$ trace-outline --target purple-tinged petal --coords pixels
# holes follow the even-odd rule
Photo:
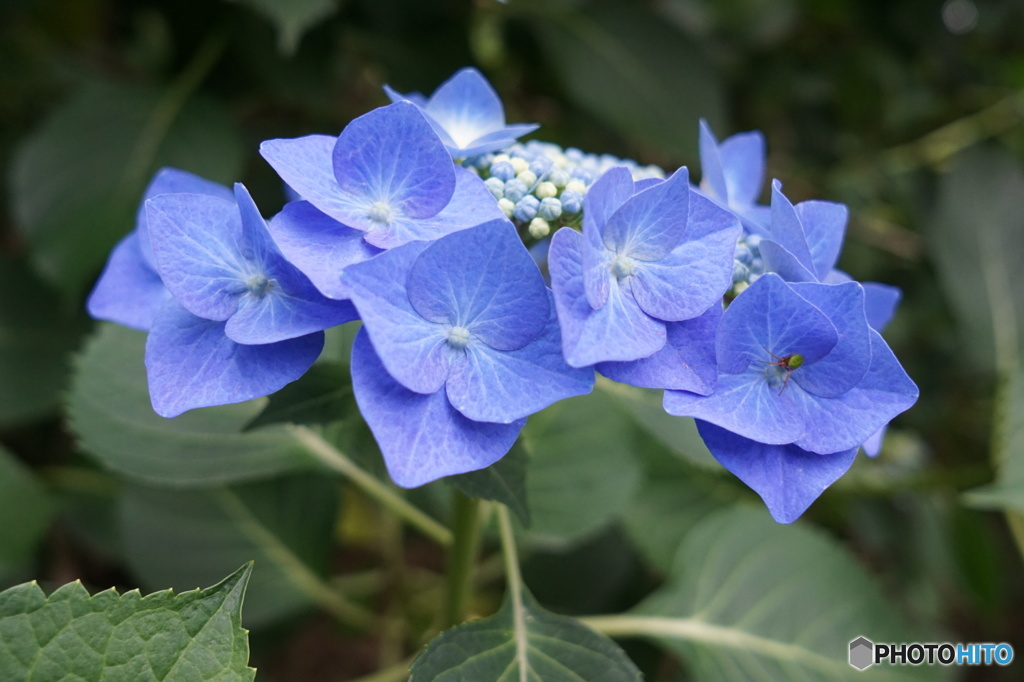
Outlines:
[[[879,283],[867,282],[862,284],[865,294],[865,310],[869,326],[881,333],[891,320],[902,295],[901,290],[897,287]]]
[[[729,205],[729,192],[722,164],[718,143],[706,120],[701,119],[700,123],[699,144],[699,151],[702,176],[701,187],[710,197],[724,205]]]
[[[363,203],[356,203],[353,197],[342,194],[334,173],[332,154],[339,138],[322,135],[310,135],[292,139],[274,139],[261,142],[260,153],[285,183],[295,191],[300,197],[331,217],[353,227],[364,230],[368,221]],[[353,218],[362,222],[358,226],[352,222]]]
[[[766,380],[766,369],[751,365],[745,372],[738,374],[720,374],[716,388],[712,394],[703,396],[688,392],[669,390],[664,393],[663,407],[671,415],[688,416],[707,421],[735,433],[762,443],[777,444],[788,444],[800,438],[807,428],[792,386],[787,386],[783,391]]]
[[[775,274],[766,274],[738,296],[727,309],[720,324],[716,345],[719,371],[736,374],[751,365],[762,367],[776,361],[773,355],[780,358],[795,354],[803,355],[805,365],[815,362],[829,353],[838,342],[837,330],[824,313],[798,294]]]
[[[307,280],[304,286],[298,287],[293,283],[287,289],[277,286],[261,297],[248,293],[240,298],[238,310],[226,323],[225,334],[235,342],[247,344],[266,344],[302,336],[358,319],[358,314],[350,301],[326,299]]]
[[[736,243],[742,229],[738,220],[730,213],[696,192],[692,192],[689,214],[682,240],[674,250],[658,261],[636,263],[631,285],[633,294],[641,309],[653,318],[668,321],[680,321],[695,317],[721,298],[732,282],[733,258]]]
[[[435,240],[448,234],[476,226],[488,221],[506,219],[490,192],[479,177],[464,168],[455,167],[456,186],[450,201],[441,212],[431,217],[420,219],[414,219],[398,216],[386,227],[367,232],[364,238],[372,245],[383,249],[392,248],[412,241],[423,240]]]
[[[733,135],[722,142],[718,148],[719,157],[730,204],[736,206],[753,204],[760,194],[764,180],[766,146],[763,134],[757,131],[752,131]]]
[[[814,271],[818,280],[823,280],[836,264],[843,242],[848,215],[848,208],[843,204],[818,200],[804,201],[794,207],[804,231],[806,240],[810,250],[811,262],[804,264]]]
[[[539,270],[523,244],[511,222],[501,219],[448,235],[432,243],[418,256],[408,275],[408,298],[413,308],[423,317],[432,322],[463,327],[490,346],[500,351],[511,351],[522,347],[535,338],[546,326],[551,314],[548,292]]]
[[[376,202],[382,202],[391,210],[399,210],[408,218],[426,218],[434,216],[447,205],[455,188],[454,167],[448,154],[419,109],[410,102],[399,102],[375,110],[353,120],[341,133],[332,152],[334,174],[341,194],[363,199],[368,212]],[[365,226],[344,221],[359,229]]]
[[[320,292],[331,298],[343,299],[348,297],[348,290],[341,277],[342,272],[347,266],[367,260],[380,253],[380,249],[370,245],[363,239],[364,233],[342,224],[316,208],[310,202],[300,201],[288,204],[269,222],[269,229],[274,240],[283,255],[310,279]]]
[[[609,269],[612,253],[605,247],[602,235],[608,220],[634,193],[634,183],[630,171],[625,166],[616,166],[606,172],[594,182],[585,195],[582,233],[587,243],[581,247],[582,260],[587,299],[594,309],[600,309],[607,301],[609,289],[613,282]]]
[[[318,357],[323,347],[324,334],[318,333],[277,343],[261,345],[244,345],[235,343],[224,334],[224,323],[197,317],[171,299],[158,315],[147,339],[145,359],[151,399],[155,411],[163,417],[174,417],[190,409],[240,402],[272,393],[302,376]]]
[[[775,273],[788,282],[813,282],[818,281],[817,276],[800,262],[797,258],[784,247],[768,237],[761,240],[758,246],[766,271]]]
[[[504,127],[505,117],[501,100],[488,81],[475,68],[463,68],[437,88],[423,109],[448,133],[458,148],[468,147],[481,136]]]
[[[562,228],[553,237],[549,257],[549,268],[559,321],[562,328],[563,349],[566,360],[572,367],[583,367],[606,361],[631,361],[654,354],[664,346],[666,338],[665,323],[650,318],[639,309],[628,290],[621,285],[612,286],[607,304],[598,311],[591,308],[584,293],[581,251],[583,236],[569,228]]]
[[[140,246],[139,231],[132,231],[114,247],[105,267],[87,301],[88,312],[93,318],[111,321],[139,330],[148,331],[162,306],[170,298],[170,294],[157,273],[144,259]]]
[[[391,376],[375,352],[365,328],[357,334],[353,347],[351,364],[354,393],[361,413],[376,438],[391,477],[396,484],[408,488],[416,487],[443,477],[481,469],[492,464],[509,451],[525,422],[525,418],[506,425],[469,420],[453,408],[443,389],[426,395],[410,391]]]
[[[442,387],[448,375],[449,365],[456,352],[447,346],[447,326],[424,319],[411,305],[406,286],[409,271],[418,256],[430,245],[426,242],[413,242],[400,247],[387,251],[371,259],[346,268],[344,275],[351,297],[377,352],[390,375],[410,390],[424,394],[434,393]]]
[[[722,316],[722,307],[720,303],[716,303],[700,316],[681,322],[666,322],[667,342],[662,349],[650,356],[631,362],[603,362],[596,366],[597,371],[612,380],[640,387],[688,391],[701,395],[708,395],[714,390],[718,377],[715,353],[715,337],[718,324]]]
[[[796,520],[821,494],[830,485],[850,468],[856,456],[857,448],[830,454],[817,454],[808,452],[793,445],[767,445],[747,439],[698,419],[697,424],[698,431],[710,451],[721,464],[760,495],[776,522],[787,524]]]
[[[869,329],[864,310],[864,293],[861,285],[855,282],[850,283],[833,285],[809,283],[792,283],[790,288],[820,310],[826,313],[839,334],[837,343],[827,355],[814,362],[806,361],[791,377],[804,390],[823,398],[839,397],[858,384],[863,378],[871,362],[871,343]]]
[[[800,412],[806,415],[810,427],[803,437],[794,441],[796,445],[806,450],[819,453],[836,452],[861,445],[897,415],[912,406],[918,397],[918,388],[905,372],[881,336],[872,329],[871,334],[871,364],[861,383],[838,398],[821,398],[797,388],[793,393],[794,399],[801,402]]]
[[[771,211],[769,206],[751,205],[735,208],[734,211],[740,218],[745,230],[751,234],[755,234],[762,237],[770,237]]]
[[[249,268],[239,252],[239,244],[243,242],[242,223],[238,206],[233,202],[206,195],[192,194],[163,194],[147,201],[148,227],[160,275],[172,295],[192,313],[208,319],[224,321],[234,313],[238,306],[238,296],[245,291]]]
[[[799,263],[809,270],[814,270],[813,260],[804,230],[795,207],[782,192],[782,184],[775,179],[772,184],[771,217],[771,233],[770,238],[795,257]]]
[[[609,219],[603,230],[602,239],[606,247],[617,254],[622,254],[638,260],[651,261],[663,258],[679,244],[686,228],[689,209],[690,191],[687,168],[682,167],[665,181],[636,194],[621,206]]]
[[[888,425],[881,428],[864,442],[861,446],[865,452],[870,457],[875,457],[880,453]]]
[[[594,382],[593,369],[575,369],[567,365],[562,355],[560,331],[552,303],[546,327],[538,337],[519,349],[505,352],[496,350],[484,344],[472,343],[468,346],[464,357],[454,362],[446,386],[447,396],[452,405],[465,416],[476,421],[509,423],[539,411],[556,401],[591,392]]]
[[[414,92],[402,94],[393,89],[389,85],[385,84],[383,88],[386,94],[393,103],[403,101],[408,101],[418,106],[423,107],[427,104],[427,100],[425,96],[418,92]]]

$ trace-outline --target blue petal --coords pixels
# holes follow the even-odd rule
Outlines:
[[[753,204],[757,199],[761,191],[764,179],[765,159],[765,138],[758,130],[734,135],[723,141],[718,148],[718,152],[726,186],[730,205],[740,206]]]
[[[814,272],[814,264],[803,226],[795,208],[782,192],[782,185],[778,180],[774,180],[772,184],[771,217],[771,240],[777,243],[796,258],[798,262],[810,271]]]
[[[792,380],[805,390],[818,396],[828,398],[840,396],[858,384],[866,373],[871,361],[871,343],[867,321],[864,310],[864,293],[860,285],[854,281],[844,284],[831,285],[810,283],[794,283],[789,286],[802,297],[827,315],[839,334],[838,341],[832,350],[825,356],[813,362],[805,361],[804,365],[793,373]]]
[[[882,332],[891,320],[902,295],[901,290],[897,287],[879,283],[867,282],[862,284],[865,294],[865,307],[868,323],[875,331]]]
[[[383,87],[386,94],[392,102],[409,101],[418,106],[423,107],[427,104],[427,98],[418,92],[414,92],[403,94],[398,92],[386,84]]]
[[[451,373],[446,384],[447,396],[452,405],[465,416],[476,421],[509,423],[534,413],[559,400],[591,392],[595,375],[591,369],[574,369],[567,365],[562,355],[560,332],[553,305],[549,305],[550,314],[542,334],[520,349],[505,352],[494,349],[485,344],[470,343],[463,357],[453,363]]]
[[[726,206],[729,202],[729,193],[723,168],[717,140],[706,120],[700,119],[699,146],[702,177],[701,184],[702,190],[708,193],[711,197]]]
[[[566,360],[572,367],[583,367],[606,361],[631,361],[654,354],[665,345],[666,335],[664,323],[650,318],[639,309],[628,290],[628,286],[616,285],[611,288],[607,304],[598,311],[591,308],[584,291],[581,253],[582,236],[570,228],[563,228],[554,235],[549,253],[549,268],[559,321],[562,327],[563,349]]]
[[[839,203],[815,200],[802,202],[794,207],[804,231],[805,238],[810,250],[811,262],[808,266],[812,265],[818,280],[823,280],[836,264],[843,242],[848,215],[848,207]]]
[[[366,231],[369,220],[365,216],[362,197],[353,197],[342,194],[334,174],[333,152],[339,138],[322,135],[310,135],[292,139],[274,139],[261,142],[260,153],[282,179],[303,199],[333,218],[358,229]],[[360,222],[359,226],[349,222],[354,215]]]
[[[617,253],[622,253],[636,259],[650,261],[661,259],[680,243],[687,225],[690,190],[687,169],[683,166],[665,181],[636,194],[621,206],[610,218],[604,228],[602,238],[606,247]]]
[[[614,281],[608,268],[613,254],[605,247],[602,235],[608,220],[634,193],[634,182],[630,172],[625,166],[616,166],[606,172],[592,184],[585,195],[582,232],[586,242],[581,249],[587,300],[594,309],[600,309],[607,301],[609,288]]]
[[[800,262],[797,258],[784,247],[768,237],[761,240],[758,246],[766,271],[776,273],[785,280],[789,282],[818,282],[817,276]]]
[[[161,311],[154,322],[146,344],[146,364],[151,400],[155,411],[163,417],[174,417],[190,409],[240,402],[272,393],[302,376],[321,353],[324,336],[320,333],[267,345],[241,345],[230,340],[224,333],[224,323],[194,316],[172,299]]]
[[[363,198],[367,209],[375,202],[382,201],[394,208],[401,207],[402,214],[411,218],[424,218],[434,216],[448,204],[455,187],[454,168],[449,155],[418,108],[410,102],[398,102],[375,110],[354,120],[341,132],[332,154],[334,172],[341,194]],[[372,223],[363,229],[373,228]],[[351,223],[355,227],[365,227]]]
[[[716,303],[700,316],[686,321],[666,323],[667,341],[662,349],[650,356],[631,362],[607,362],[598,364],[596,368],[603,375],[615,381],[641,387],[687,391],[707,396],[715,389],[718,375],[715,354],[715,337],[718,324],[722,316],[722,307],[720,303]]]
[[[800,410],[807,418],[810,428],[802,438],[794,441],[800,448],[819,453],[836,452],[861,445],[893,418],[913,405],[918,396],[918,388],[907,375],[881,336],[874,330],[870,331],[872,357],[870,367],[860,384],[838,398],[821,398],[800,390],[793,391],[794,398],[802,403]]]
[[[777,275],[766,274],[738,296],[727,309],[720,325],[716,347],[720,372],[737,373],[752,364],[756,366],[774,362],[772,355],[782,358],[792,354],[803,354],[805,366],[818,360],[828,354],[838,342],[838,333],[826,315],[798,294]]]
[[[791,443],[803,436],[806,430],[804,416],[795,395],[801,392],[788,385],[784,391],[768,383],[765,377],[765,369],[753,366],[739,374],[720,374],[714,393],[703,397],[689,392],[669,390],[664,393],[663,407],[668,413],[677,416],[688,416],[707,421],[745,437],[763,443],[782,445]]]
[[[502,457],[512,446],[525,422],[525,418],[506,425],[469,420],[453,408],[443,390],[424,395],[410,391],[389,375],[363,328],[357,335],[353,346],[351,366],[353,387],[360,411],[376,438],[391,477],[396,484],[408,488],[417,487],[442,477],[464,473],[487,467]]]
[[[866,440],[861,446],[865,452],[870,457],[875,457],[880,453],[881,449],[887,429],[887,424]]]
[[[211,320],[226,320],[238,308],[238,297],[246,289],[247,265],[239,252],[239,244],[243,242],[242,221],[236,203],[207,195],[191,194],[163,194],[147,201],[147,221],[159,273],[174,297],[192,313]]]
[[[159,311],[170,295],[158,274],[144,259],[140,246],[139,231],[133,231],[124,238],[114,248],[105,267],[87,301],[87,308],[90,315],[97,319],[107,320],[137,329],[148,331]]]
[[[407,290],[412,307],[423,317],[432,322],[463,327],[498,351],[510,351],[523,347],[545,328],[551,314],[548,293],[539,270],[518,236],[515,227],[506,218],[448,235],[434,242],[419,255],[409,272]]]
[[[349,288],[351,299],[357,309],[375,348],[388,372],[407,388],[418,393],[429,394],[439,390],[447,379],[450,363],[455,353],[446,343],[447,326],[424,319],[413,307],[409,300],[407,286],[409,273],[417,257],[430,245],[426,242],[412,242],[401,247],[387,251],[371,259],[345,268],[344,278]]]
[[[742,229],[738,220],[730,213],[696,192],[691,192],[689,216],[683,238],[676,248],[660,260],[649,262],[637,262],[631,284],[634,297],[642,310],[653,318],[668,321],[679,321],[696,317],[721,298],[732,282],[733,258],[736,243]]]
[[[466,158],[504,149],[515,143],[518,138],[539,128],[539,124],[513,124],[483,135],[472,142],[470,146],[458,147],[453,145],[448,147],[449,153],[458,158]]]
[[[768,508],[774,520],[779,523],[792,523],[820,496],[824,490],[848,470],[856,457],[856,448],[825,455],[810,453],[792,445],[767,445],[746,439],[702,421],[697,421],[698,431],[710,451],[721,464],[759,494]]]
[[[449,203],[435,216],[419,219],[398,216],[385,228],[367,232],[364,239],[372,245],[382,248],[391,248],[416,240],[433,240],[458,231],[476,226],[488,221],[507,219],[487,187],[478,176],[463,168],[455,167],[456,182],[455,190]]]
[[[361,232],[344,225],[317,209],[310,202],[300,201],[288,204],[269,222],[269,230],[281,253],[305,274],[322,293],[330,298],[341,299],[349,297],[347,287],[342,280],[341,273],[347,266],[369,259],[382,251],[366,243]]]
[[[458,149],[469,148],[479,137],[505,127],[505,118],[501,100],[489,83],[475,68],[464,68],[438,87],[423,109],[451,138]]]

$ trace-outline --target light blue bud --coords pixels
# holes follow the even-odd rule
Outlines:
[[[577,214],[582,210],[583,196],[575,191],[567,189],[559,197],[563,212],[570,214]]]
[[[546,221],[553,221],[559,218],[562,213],[562,202],[557,198],[553,197],[549,197],[543,199],[540,203],[538,211],[538,215]]]
[[[550,173],[548,177],[549,181],[559,188],[565,187],[571,179],[569,174],[566,170],[559,168],[555,168]]]
[[[745,265],[749,265],[753,258],[753,253],[746,243],[740,242],[737,246],[734,256],[736,260]]]
[[[516,172],[512,164],[508,161],[500,161],[491,165],[490,170],[491,177],[496,177],[504,182],[515,178]]]
[[[581,167],[576,167],[571,172],[571,177],[579,180],[585,184],[588,185],[592,183],[594,179],[594,173],[589,169]]]
[[[529,166],[529,170],[535,174],[538,178],[542,177],[550,171],[553,165],[550,159],[545,156],[539,156],[532,160]]]
[[[505,198],[515,203],[519,201],[528,194],[528,188],[524,182],[517,178],[513,178],[504,184],[504,198]]]
[[[505,183],[497,177],[491,177],[484,181],[484,183],[495,199],[501,199],[505,193]]]
[[[583,160],[585,155],[579,148],[570,147],[565,150],[564,154],[568,160],[574,163],[578,163]]]
[[[750,275],[750,271],[746,265],[738,261],[734,261],[732,277],[733,284],[747,281]]]
[[[531,221],[536,215],[540,203],[538,199],[531,195],[526,195],[516,203],[513,213],[513,217],[518,221],[525,223]]]
[[[758,249],[762,238],[758,235],[754,234],[746,235],[745,240],[749,248],[754,249]]]

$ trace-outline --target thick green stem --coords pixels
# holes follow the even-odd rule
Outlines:
[[[447,628],[462,622],[465,618],[467,606],[471,595],[473,579],[473,571],[479,547],[480,527],[479,500],[468,497],[457,489],[453,491],[453,520],[452,527],[454,542],[449,554],[447,572],[447,592],[445,604],[443,628]]]
[[[291,429],[298,441],[304,445],[311,454],[328,467],[344,476],[367,495],[381,504],[407,523],[440,544],[447,546],[453,543],[452,533],[441,524],[404,499],[395,488],[382,482],[364,470],[316,433],[304,426],[292,426]]]

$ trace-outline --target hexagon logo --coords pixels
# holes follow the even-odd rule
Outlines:
[[[874,646],[871,641],[862,636],[850,642],[849,647],[849,661],[850,665],[862,671],[873,664],[873,650]]]

